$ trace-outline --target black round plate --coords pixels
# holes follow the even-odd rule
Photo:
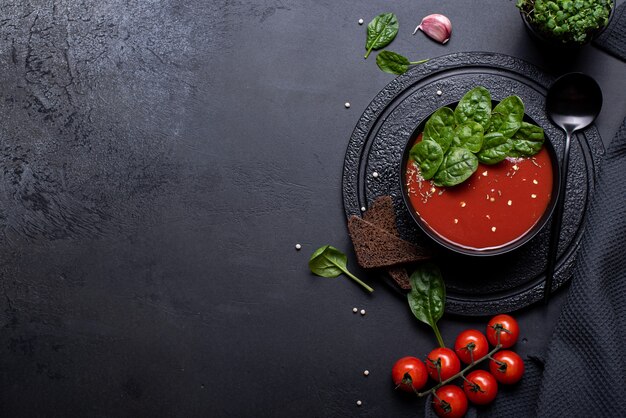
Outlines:
[[[527,114],[544,128],[560,159],[564,144],[564,134],[548,120],[545,110],[545,97],[547,89],[554,79],[533,65],[513,57],[492,53],[458,53],[433,59],[410,70],[390,83],[377,95],[364,112],[353,131],[345,157],[343,175],[343,199],[346,216],[357,215],[378,196],[389,195],[393,198],[399,232],[404,239],[423,245],[434,245],[416,225],[403,204],[399,177],[404,147],[417,126],[436,109],[446,104],[460,100],[464,93],[479,84],[489,89],[494,100],[500,100],[512,94],[520,95],[525,105]],[[521,248],[505,254],[489,257],[475,257],[439,250],[436,261],[443,273],[447,289],[446,311],[453,314],[470,315],[487,315],[519,309],[542,299],[550,228],[546,228]],[[604,150],[598,130],[593,126],[576,135],[572,143],[563,224],[552,292],[562,286],[570,277],[583,230],[582,225],[600,159]]]

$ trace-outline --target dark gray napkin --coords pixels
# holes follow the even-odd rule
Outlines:
[[[583,416],[626,417],[626,393],[623,388],[626,383],[626,167],[626,119],[609,147],[600,170],[597,187],[590,207],[581,248],[568,295],[549,345],[542,385],[539,393],[538,416],[552,416],[556,413],[563,416]]]
[[[608,27],[593,43],[598,47],[608,52],[625,61],[626,61],[626,3],[624,3],[615,10],[614,15]]]
[[[550,417],[557,415],[579,417],[626,417],[626,393],[622,389],[626,381],[626,177],[626,118],[607,151],[599,173],[597,186],[586,222],[585,233],[568,294],[549,346],[536,411],[537,417]],[[594,43],[598,47],[626,61],[626,2],[618,7],[608,28]]]

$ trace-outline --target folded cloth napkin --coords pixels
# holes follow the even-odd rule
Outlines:
[[[624,253],[626,246],[626,182],[623,177],[626,172],[626,119],[622,125],[609,147],[599,173],[598,182],[589,211],[581,248],[571,282],[571,286],[549,345],[536,416],[549,416],[626,417],[626,394],[623,389],[626,382],[626,257]]]
[[[615,9],[614,15],[608,27],[594,42],[595,45],[604,50],[614,55],[622,60],[626,61],[626,3],[624,3]]]

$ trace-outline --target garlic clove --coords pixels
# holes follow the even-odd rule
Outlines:
[[[414,35],[419,30],[421,30],[432,39],[443,44],[447,43],[451,35],[451,21],[446,16],[439,14],[432,14],[423,18],[419,26],[418,25],[413,33]]]

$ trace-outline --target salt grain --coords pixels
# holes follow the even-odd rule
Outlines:
[[[302,248],[301,243],[300,245],[299,243],[295,245],[295,248],[296,250],[300,250]]]
[[[510,206],[512,205],[512,200],[508,200],[507,204]]]
[[[365,22],[364,21],[363,19],[359,19],[358,22],[359,25],[361,25]]]
[[[346,109],[347,107],[347,109],[351,107],[349,106],[351,106],[349,102],[346,102],[344,105]]]
[[[370,372],[368,371],[370,370],[366,370],[363,372],[364,376],[368,376]]]
[[[375,172],[372,173],[372,175],[374,178],[378,178],[379,174],[379,173],[375,171]]]
[[[362,401],[360,400],[359,399],[356,403],[357,406],[361,406],[362,405]]]
[[[496,227],[495,226],[491,228],[492,232],[496,232]]]
[[[531,198],[535,199],[537,196],[536,194],[531,194]]]
[[[365,315],[366,314],[366,310],[365,309],[361,309],[360,313],[361,315]]]
[[[352,309],[353,313],[357,313],[358,311],[359,310],[355,307]]]
[[[442,91],[441,90],[437,90],[436,94],[439,96],[443,95],[442,94]]]
[[[366,209],[363,205],[363,207],[361,207],[361,211],[364,212],[366,211]]]

